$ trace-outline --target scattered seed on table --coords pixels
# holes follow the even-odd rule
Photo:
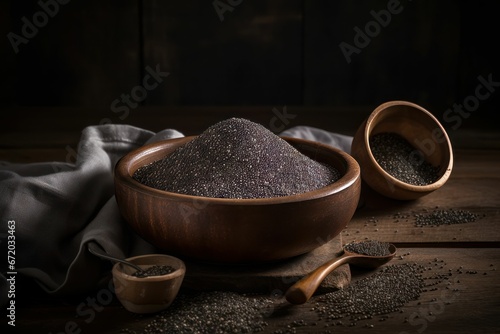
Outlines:
[[[421,264],[409,262],[409,263],[389,265],[381,268],[373,274],[353,282],[346,288],[315,297],[310,303],[310,310],[316,313],[318,320],[323,323],[323,333],[329,332],[324,329],[339,326],[351,327],[360,326],[373,328],[373,321],[387,321],[391,313],[404,313],[403,307],[410,302],[421,298],[422,294],[428,291],[435,294],[439,289],[451,285],[452,291],[458,293],[461,289],[453,288],[452,284],[460,284],[459,280],[452,280],[454,270],[438,270],[434,267],[428,267],[428,272]],[[140,332],[123,328],[122,333],[136,334],[185,333],[252,333],[264,331],[268,325],[267,318],[273,318],[273,300],[263,296],[249,296],[228,292],[219,292],[184,292],[179,295],[169,309],[157,315]],[[297,328],[303,332],[317,332],[322,330],[316,322],[297,319],[288,323],[273,323],[274,334],[285,334],[297,332]],[[445,264],[444,260],[436,258],[429,262]],[[437,301],[436,297],[429,299],[431,303]],[[421,300],[415,305],[422,305]],[[408,316],[403,320],[408,323]],[[460,267],[457,272],[464,268]]]
[[[150,187],[171,192],[206,197],[229,198],[268,198],[300,194],[327,186],[340,178],[340,174],[336,169],[313,160],[300,152],[284,140],[261,125],[245,119],[231,118],[213,125],[193,140],[176,149],[174,152],[162,159],[141,167],[132,175],[135,180]]]
[[[154,334],[167,333],[171,334],[190,333],[210,334],[215,333],[251,333],[263,331],[267,324],[264,319],[263,312],[270,304],[270,300],[262,297],[257,298],[249,297],[230,292],[216,292],[190,293],[186,293],[179,295],[171,306],[166,310],[159,314],[141,331],[123,330],[122,333],[139,334]]]
[[[390,313],[398,311],[408,302],[418,299],[423,290],[424,282],[422,275],[423,267],[415,263],[406,263],[399,265],[389,265],[372,275],[352,283],[347,288],[329,293],[318,297],[317,300],[319,305],[315,309],[320,316],[329,320],[348,318],[351,322],[355,322],[359,320],[370,319],[376,316]]]
[[[460,224],[472,222],[476,221],[480,217],[478,215],[466,210],[452,209],[437,209],[432,212],[421,214],[415,214],[415,225],[419,227],[428,226],[436,226],[445,225]]]

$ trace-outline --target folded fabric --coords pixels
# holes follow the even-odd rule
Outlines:
[[[308,140],[320,142],[339,149],[345,152],[350,154],[353,137],[345,135],[334,133],[329,132],[325,130],[307,126],[297,126],[281,132],[279,136],[286,136],[300,138]]]
[[[7,221],[15,221],[16,253],[15,271],[34,280],[49,294],[72,294],[86,292],[96,288],[108,269],[101,260],[87,252],[86,243],[94,240],[108,253],[123,258],[157,251],[148,243],[135,234],[121,218],[114,196],[113,169],[119,159],[132,150],[151,142],[184,136],[179,131],[168,129],[157,133],[127,125],[102,125],[88,127],[83,130],[77,151],[76,162],[58,162],[23,164],[0,163],[0,194],[1,244],[7,244]],[[350,149],[351,137],[330,133],[320,129],[301,126],[284,131],[281,135],[319,141],[346,151]],[[12,270],[6,268],[6,261],[3,261],[0,280],[0,290],[6,290],[7,284],[5,273]],[[0,302],[3,306],[7,301],[7,293],[2,293]]]

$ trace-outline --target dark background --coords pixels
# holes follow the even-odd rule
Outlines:
[[[220,0],[232,8],[224,13],[222,22],[212,1],[177,1],[123,0],[119,1],[73,0],[58,6],[58,10],[27,44],[20,44],[17,55],[7,37],[9,31],[22,36],[23,16],[33,23],[33,16],[42,9],[38,2],[6,0],[0,3],[2,41],[0,73],[0,105],[4,130],[21,126],[20,119],[33,118],[59,128],[97,124],[106,117],[112,122],[148,126],[156,131],[164,127],[174,127],[188,133],[202,130],[218,119],[234,115],[253,116],[265,123],[273,114],[271,109],[285,106],[304,116],[296,118],[291,125],[313,125],[335,131],[335,123],[351,116],[354,124],[363,119],[379,104],[391,100],[407,100],[422,105],[441,119],[446,110],[474,93],[479,83],[478,76],[492,75],[494,81],[500,81],[498,42],[498,1],[459,1],[401,0],[401,13],[390,16],[391,20],[348,64],[339,46],[342,41],[354,45],[355,27],[362,29],[374,19],[370,13],[386,9],[390,1],[276,1]],[[158,87],[148,93],[146,99],[123,120],[111,110],[111,102],[141,84],[147,66],[171,73]],[[495,91],[460,125],[464,128],[497,129],[492,119],[498,118],[500,93]],[[147,123],[140,120],[164,117],[164,122]],[[41,0],[51,4],[57,0]]]

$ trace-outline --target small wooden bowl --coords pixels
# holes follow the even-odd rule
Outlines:
[[[365,122],[358,128],[352,143],[351,153],[360,165],[362,179],[373,189],[381,194],[394,199],[405,200],[416,199],[432,192],[444,185],[451,173],[453,164],[453,156],[451,143],[445,130],[436,118],[429,112],[423,108],[413,103],[404,101],[390,101],[381,105],[374,110]],[[434,166],[439,166],[439,178],[432,184],[421,186],[406,183],[390,175],[377,163],[371,151],[369,141],[371,136],[385,132],[396,133],[404,138],[423,154],[424,159]]]
[[[135,269],[121,263],[116,263],[112,269],[113,281],[116,295],[124,308],[131,312],[138,313],[154,313],[166,309],[174,300],[177,295],[185,275],[186,268],[183,261],[175,257],[161,254],[149,254],[126,259],[144,269],[156,265],[167,265],[172,267],[176,270],[166,275],[145,277],[141,278],[132,275]]]
[[[302,152],[317,161],[331,165],[338,169],[342,176],[337,182],[320,189],[292,196],[257,199],[227,199],[193,196],[163,191],[143,185],[132,178],[133,173],[140,167],[164,157],[195,137],[187,137],[154,143],[135,150],[124,157],[117,163],[115,170],[115,193],[119,209],[125,219],[139,235],[154,245],[172,254],[191,259],[222,263],[236,263],[265,262],[283,259],[309,252],[337,236],[350,220],[355,212],[360,194],[360,172],[358,163],[349,154],[322,144],[301,139],[283,138]]]

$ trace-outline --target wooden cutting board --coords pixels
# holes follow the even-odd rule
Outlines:
[[[186,262],[186,275],[182,286],[191,289],[210,291],[218,290],[251,293],[266,293],[281,294],[296,281],[325,262],[342,254],[342,248],[341,236],[339,235],[324,245],[306,254],[282,261],[264,264],[244,265],[224,265],[190,262]],[[333,271],[323,282],[317,292],[325,292],[339,289],[350,284],[351,276],[349,266],[345,264]]]

